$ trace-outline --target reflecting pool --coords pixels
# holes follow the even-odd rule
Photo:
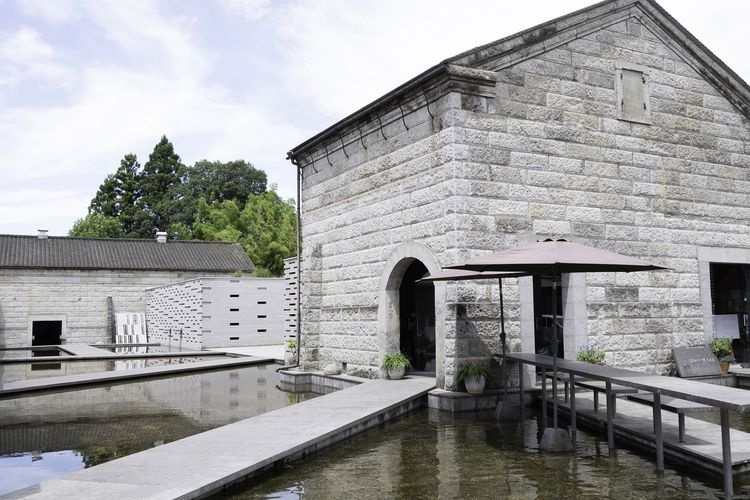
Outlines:
[[[286,498],[290,499],[365,498],[429,499],[436,498],[540,498],[544,499],[575,498],[723,498],[721,477],[708,478],[669,464],[663,475],[654,473],[655,463],[644,454],[618,449],[615,457],[609,456],[605,437],[580,432],[575,453],[552,454],[539,452],[538,443],[539,428],[536,416],[528,416],[519,422],[496,422],[492,415],[462,414],[456,415],[424,409],[395,422],[367,432],[306,461],[293,464],[281,473],[248,481],[245,486],[223,494],[220,498]],[[736,496],[750,495],[748,480],[735,479]]]
[[[317,396],[313,393],[286,393],[276,388],[279,381],[276,363],[225,370],[199,373],[11,399],[0,401],[0,495],[52,478],[208,430]]]
[[[70,356],[70,353],[56,347],[33,347],[35,348],[11,349],[0,349],[0,360],[7,359],[29,358],[36,357],[65,356]]]

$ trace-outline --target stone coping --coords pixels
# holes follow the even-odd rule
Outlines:
[[[103,384],[141,378],[154,377],[165,375],[243,366],[276,362],[270,358],[248,357],[205,361],[187,365],[179,365],[151,367],[120,371],[90,373],[22,381],[0,384],[0,398],[14,397],[54,389],[73,387],[96,384]]]

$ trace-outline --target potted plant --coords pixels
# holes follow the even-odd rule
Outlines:
[[[463,381],[468,393],[473,394],[481,394],[484,390],[486,379],[490,376],[489,363],[485,360],[478,361],[465,362],[459,365],[457,372],[457,378],[459,382]]]
[[[714,355],[716,355],[720,363],[722,373],[728,374],[730,362],[731,363],[735,361],[732,348],[732,340],[729,338],[715,338],[710,343],[710,348]]]
[[[404,375],[406,369],[411,369],[411,363],[407,357],[399,352],[400,353],[393,353],[385,355],[381,364],[381,368],[385,371],[388,379],[394,380],[401,379]]]
[[[296,339],[287,339],[286,342],[286,347],[284,357],[284,361],[285,365],[293,365],[296,361],[296,352],[297,344]]]
[[[605,352],[601,350],[592,347],[588,347],[584,349],[579,351],[577,355],[577,360],[582,362],[599,365],[605,365]]]

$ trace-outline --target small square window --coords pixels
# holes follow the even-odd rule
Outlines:
[[[616,68],[617,103],[617,119],[647,124],[651,124],[650,115],[650,104],[648,78],[648,74],[645,68],[634,65],[618,64]]]

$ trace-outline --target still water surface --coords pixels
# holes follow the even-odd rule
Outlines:
[[[430,499],[441,498],[530,498],[553,499],[601,498],[620,499],[723,498],[721,477],[711,478],[668,464],[664,475],[654,473],[654,463],[647,455],[620,449],[613,458],[609,456],[606,439],[580,431],[575,453],[557,454],[540,453],[538,446],[538,426],[536,416],[528,416],[520,422],[495,422],[492,415],[460,414],[455,416],[424,408],[396,422],[368,432],[309,460],[293,464],[281,473],[258,479],[221,496],[238,499],[251,498],[313,499],[364,498]],[[750,495],[750,483],[746,480],[735,480],[737,498]]]
[[[235,369],[207,372],[19,398],[0,400],[0,495],[52,478],[176,440],[317,396],[313,393],[291,394],[277,389],[279,378],[275,363]]]

